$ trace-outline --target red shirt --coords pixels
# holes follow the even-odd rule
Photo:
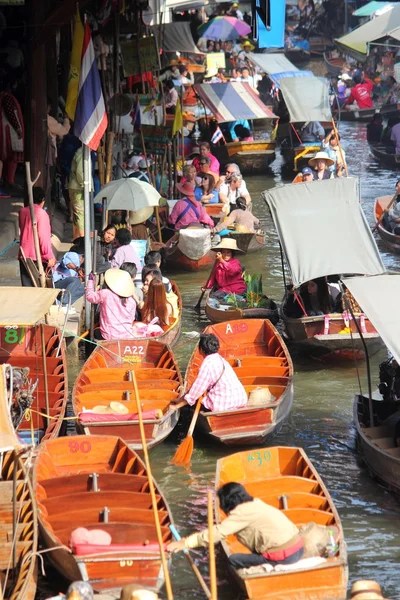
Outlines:
[[[239,260],[234,257],[227,261],[218,262],[214,270],[213,276],[211,278],[207,287],[209,289],[215,286],[217,287],[217,292],[221,290],[230,293],[242,294],[246,292],[247,286],[243,279],[242,268]]]
[[[349,97],[346,102],[346,104],[352,104],[355,100],[358,105],[360,109],[370,108],[374,107],[370,94],[373,88],[373,82],[367,79],[361,83],[356,85],[352,88],[351,93]]]
[[[50,259],[54,258],[51,242],[51,229],[49,216],[45,210],[38,205],[34,203],[34,210],[36,218],[40,250],[42,260],[46,262]],[[32,260],[36,260],[36,255],[34,246],[34,242],[32,224],[29,205],[21,209],[19,213],[20,245],[24,253],[26,258],[31,258]]]

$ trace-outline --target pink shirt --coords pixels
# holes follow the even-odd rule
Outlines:
[[[94,282],[88,279],[86,290],[86,297],[89,302],[99,304],[100,306],[100,330],[102,335],[105,340],[125,339],[133,339],[133,332],[132,325],[135,320],[136,308],[136,303],[133,297],[123,299],[109,289],[94,290]]]
[[[195,211],[191,206],[180,219],[177,218],[184,212],[187,206],[187,199],[182,199],[176,203],[168,220],[170,224],[175,226],[175,230],[178,230],[192,223],[196,223],[200,222],[210,226],[210,227],[214,227],[214,223],[211,217],[207,213],[203,205],[196,200],[188,202],[195,206],[198,216],[197,216]]]
[[[208,153],[208,158],[210,158],[211,162],[210,167],[210,171],[212,171],[218,174],[219,174],[220,170],[220,164],[218,160],[215,156],[210,153],[209,155]],[[201,171],[201,167],[200,163],[201,157],[195,157],[192,162],[192,165],[198,170],[196,171]]]
[[[247,404],[247,395],[245,390],[230,364],[217,353],[215,353],[205,357],[200,367],[198,375],[189,391],[184,397],[189,405],[194,405],[199,397],[209,390],[202,403],[207,409],[217,412],[242,408]]]
[[[247,286],[243,279],[242,268],[239,260],[233,257],[228,261],[219,262],[216,266],[208,284],[207,288],[211,289],[212,287],[216,286],[217,290],[222,290],[231,293],[241,294],[246,292]]]
[[[34,210],[36,218],[40,250],[42,260],[45,261],[54,258],[51,242],[51,229],[49,216],[45,210],[38,205],[34,203]],[[36,255],[34,246],[34,242],[32,224],[29,206],[20,209],[19,213],[20,245],[26,257],[36,261]]]

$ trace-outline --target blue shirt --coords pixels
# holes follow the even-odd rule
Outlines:
[[[251,131],[251,129],[249,123],[247,119],[240,119],[242,120],[238,120],[228,123],[227,126],[229,133],[230,134],[232,139],[236,139],[239,137],[238,136],[235,131],[235,127],[238,125],[242,125],[242,126],[250,131]]]
[[[74,252],[67,252],[62,258],[56,265],[52,275],[52,278],[54,283],[60,280],[65,279],[69,277],[78,277],[78,272],[73,269],[68,269],[66,265],[70,263],[74,264],[78,269],[81,265],[80,258],[82,256]]]
[[[200,187],[196,187],[194,193],[196,200],[201,201],[202,196],[205,195],[204,190]],[[210,204],[218,203],[219,201],[219,193],[215,188],[211,193],[213,194],[212,198],[207,202]]]
[[[308,52],[310,51],[310,45],[308,41],[309,40],[299,40],[295,42],[295,47],[302,49]]]

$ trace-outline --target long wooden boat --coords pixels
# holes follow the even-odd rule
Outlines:
[[[328,73],[331,75],[337,76],[341,74],[343,67],[346,62],[344,58],[337,55],[337,52],[324,52],[323,55],[324,63]]]
[[[165,256],[168,268],[174,270],[196,272],[201,270],[210,269],[215,259],[214,252],[211,251],[211,239],[209,230],[201,229],[191,229],[185,229],[180,231],[178,241],[173,245],[165,249]],[[185,240],[190,234],[186,232],[194,232],[198,232],[198,243],[191,244],[189,248]]]
[[[369,472],[392,491],[398,494],[400,493],[400,448],[396,445],[395,437],[399,437],[398,432],[395,436],[396,425],[400,420],[400,413],[398,405],[394,402],[372,399],[374,426],[371,426],[369,407],[369,398],[362,395],[356,395],[353,404],[353,415],[357,436],[357,449]]]
[[[213,302],[209,295],[206,300],[205,311],[206,315],[212,323],[218,323],[242,319],[269,319],[274,326],[279,320],[279,311],[277,305],[272,301],[272,308],[239,308],[239,307],[224,305],[222,307],[220,302],[218,307]]]
[[[266,236],[264,232],[260,233],[255,232],[253,233],[244,233],[233,230],[229,233],[228,237],[236,240],[238,248],[247,254],[255,252],[265,247],[266,241]]]
[[[377,226],[377,230],[381,238],[386,246],[396,253],[400,253],[400,235],[397,235],[387,230],[381,223]],[[387,208],[392,199],[392,196],[384,196],[376,198],[374,206],[374,213],[376,225],[382,216],[382,214]]]
[[[36,506],[30,481],[27,473],[24,467],[20,453],[22,448],[13,426],[10,414],[9,399],[11,392],[8,388],[12,379],[12,367],[3,364],[0,368],[0,498],[1,502],[0,517],[0,580],[2,591],[1,597],[5,600],[34,600],[37,583],[37,566],[36,556],[38,540],[37,515]]]
[[[48,557],[57,570],[69,581],[84,580],[90,583],[95,591],[102,592],[117,590],[127,584],[134,582],[154,590],[160,589],[164,580],[146,469],[138,455],[120,438],[106,435],[96,436],[69,436],[45,442],[40,447],[34,467],[33,483],[39,511],[39,524],[42,543],[49,550]],[[170,510],[160,490],[156,490],[162,535],[165,542],[170,540],[169,525],[172,521]],[[94,544],[90,536],[93,530],[105,532],[111,536],[111,543]],[[83,533],[90,538],[81,535],[77,540],[77,528],[87,529]]]
[[[370,108],[353,110],[343,109],[340,111],[340,115],[336,113],[332,116],[340,118],[341,121],[352,122],[350,121],[370,122],[377,111],[378,110],[374,107]]]
[[[373,144],[369,143],[369,148],[370,152],[374,158],[378,160],[380,164],[393,169],[400,169],[400,155],[392,153],[388,153],[385,145],[379,144]]]
[[[137,410],[131,371],[134,371],[137,380],[144,421],[147,446],[151,448],[162,442],[173,430],[179,419],[179,410],[170,408],[170,402],[179,396],[182,385],[182,379],[177,362],[171,349],[153,338],[139,341],[135,340],[124,340],[104,342],[95,349],[82,368],[75,382],[72,394],[72,402],[79,430],[87,434],[117,435],[135,449],[142,449]],[[125,414],[117,414],[109,412],[101,414],[91,412],[94,407],[110,407],[110,403],[118,401],[129,411]]]
[[[300,48],[289,48],[285,49],[284,53],[287,59],[296,65],[299,64],[304,64],[310,61],[311,56],[310,52]]]
[[[214,152],[221,163],[233,162],[239,165],[240,172],[247,175],[256,174],[263,174],[267,168],[275,159],[275,154],[276,142],[265,140],[256,140],[252,141],[245,141],[229,142],[222,146],[216,146]]]
[[[257,599],[268,600],[344,600],[346,596],[348,574],[346,546],[339,516],[332,499],[322,480],[302,448],[272,447],[251,451],[244,451],[218,460],[216,472],[216,489],[226,483],[234,481],[244,485],[249,494],[281,510],[298,528],[312,521],[318,525],[336,527],[339,533],[337,554],[333,557],[317,560],[314,566],[307,566],[307,559],[302,560],[283,570],[273,570],[268,573],[258,568],[237,571],[232,569],[232,575],[249,600]],[[230,536],[221,544],[224,553],[228,558],[231,554],[249,552],[234,536]],[[215,511],[217,523],[222,522],[225,516],[216,503]]]
[[[68,384],[65,346],[60,329],[44,323],[31,326],[22,326],[17,324],[12,326],[0,326],[0,364],[6,363],[21,369],[29,369],[28,379],[32,382],[38,381],[30,409],[30,419],[22,418],[18,428],[18,434],[25,440],[36,443],[57,437],[60,433],[63,423],[68,396]],[[42,341],[44,341],[44,355],[42,351]]]
[[[228,445],[249,445],[263,443],[279,430],[290,413],[293,401],[293,365],[284,341],[270,321],[259,319],[250,320],[245,319],[211,325],[205,328],[204,333],[212,333],[218,337],[220,344],[219,352],[231,365],[248,393],[258,387],[267,387],[275,398],[271,403],[261,406],[251,406],[240,409],[221,412],[212,412],[200,411],[198,425],[201,431],[213,439]],[[185,380],[185,389],[189,390],[197,375],[203,358],[196,346],[188,365]]]

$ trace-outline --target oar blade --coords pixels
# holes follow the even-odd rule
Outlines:
[[[171,462],[176,465],[185,465],[189,464],[192,456],[194,445],[193,437],[189,434],[182,442],[178,448]]]

